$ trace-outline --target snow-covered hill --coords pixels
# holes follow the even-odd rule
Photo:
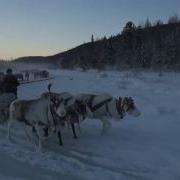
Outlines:
[[[63,131],[64,147],[59,147],[56,142],[56,139],[52,137],[46,142],[42,153],[35,152],[33,146],[27,142],[23,131],[20,126],[16,125],[13,131],[13,141],[10,142],[5,139],[6,135],[6,125],[0,125],[0,179],[18,180],[21,179],[40,179],[44,180],[48,179],[77,180],[92,180],[96,179],[101,180],[132,180],[137,179],[170,180],[168,179],[176,180],[180,179],[180,145],[179,141],[180,133],[180,74],[172,73],[164,73],[162,77],[155,73],[150,73],[110,72],[98,73],[94,71],[85,72],[71,71],[53,71],[54,79],[49,81],[53,83],[52,89],[57,92],[67,91],[73,93],[87,92],[96,93],[106,92],[111,94],[116,97],[121,96],[132,96],[142,113],[141,117],[135,118],[128,116],[120,122],[116,122],[112,120],[112,126],[109,132],[103,136],[100,134],[101,128],[101,123],[96,120],[89,119],[82,123],[82,133],[76,141],[72,137],[72,132],[68,130]],[[24,84],[19,87],[19,97],[22,99],[28,99],[37,98],[42,92],[46,91],[48,81],[29,84]]]

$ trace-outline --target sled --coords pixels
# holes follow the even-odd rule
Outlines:
[[[25,84],[38,82],[43,81],[45,81],[50,80],[55,78],[53,77],[47,77],[49,78],[44,78],[33,80],[25,81],[27,80],[20,81],[20,84]]]

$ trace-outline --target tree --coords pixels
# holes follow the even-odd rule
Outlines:
[[[149,18],[147,18],[145,24],[145,28],[148,28],[152,26],[151,22],[150,22]]]
[[[172,15],[174,16],[169,17],[168,24],[172,24],[180,22],[179,21],[179,19],[177,14]]]
[[[129,21],[129,23],[128,21],[123,29],[123,33],[130,32],[134,31],[136,28],[136,27],[132,21]]]
[[[91,39],[91,43],[94,43],[94,37],[92,33]]]
[[[163,25],[163,21],[161,20],[157,20],[154,25],[155,26],[159,26]]]
[[[103,66],[112,65],[110,66],[114,65],[115,57],[114,56],[115,52],[113,48],[112,42],[112,38],[111,38],[107,40],[104,45],[104,55],[102,63],[105,65]]]

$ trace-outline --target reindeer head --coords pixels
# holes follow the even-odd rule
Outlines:
[[[56,94],[51,93],[50,98],[51,103],[55,111],[59,117],[63,117],[67,114],[66,113],[64,102],[64,99],[60,97],[55,95]]]
[[[60,117],[64,117],[66,114],[65,106],[64,103],[64,99],[61,97],[57,95],[59,94],[53,93],[51,91],[52,84],[50,83],[48,86],[48,93],[44,93],[44,96],[48,96],[50,97],[50,101],[53,108],[56,114]]]
[[[140,112],[136,106],[135,105],[134,100],[130,97],[125,97],[122,101],[122,107],[124,111],[128,113],[128,114],[133,116],[136,117],[140,116],[141,113]]]

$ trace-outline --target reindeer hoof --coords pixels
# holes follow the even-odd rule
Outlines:
[[[59,146],[63,146],[63,143],[61,142],[60,141]]]

